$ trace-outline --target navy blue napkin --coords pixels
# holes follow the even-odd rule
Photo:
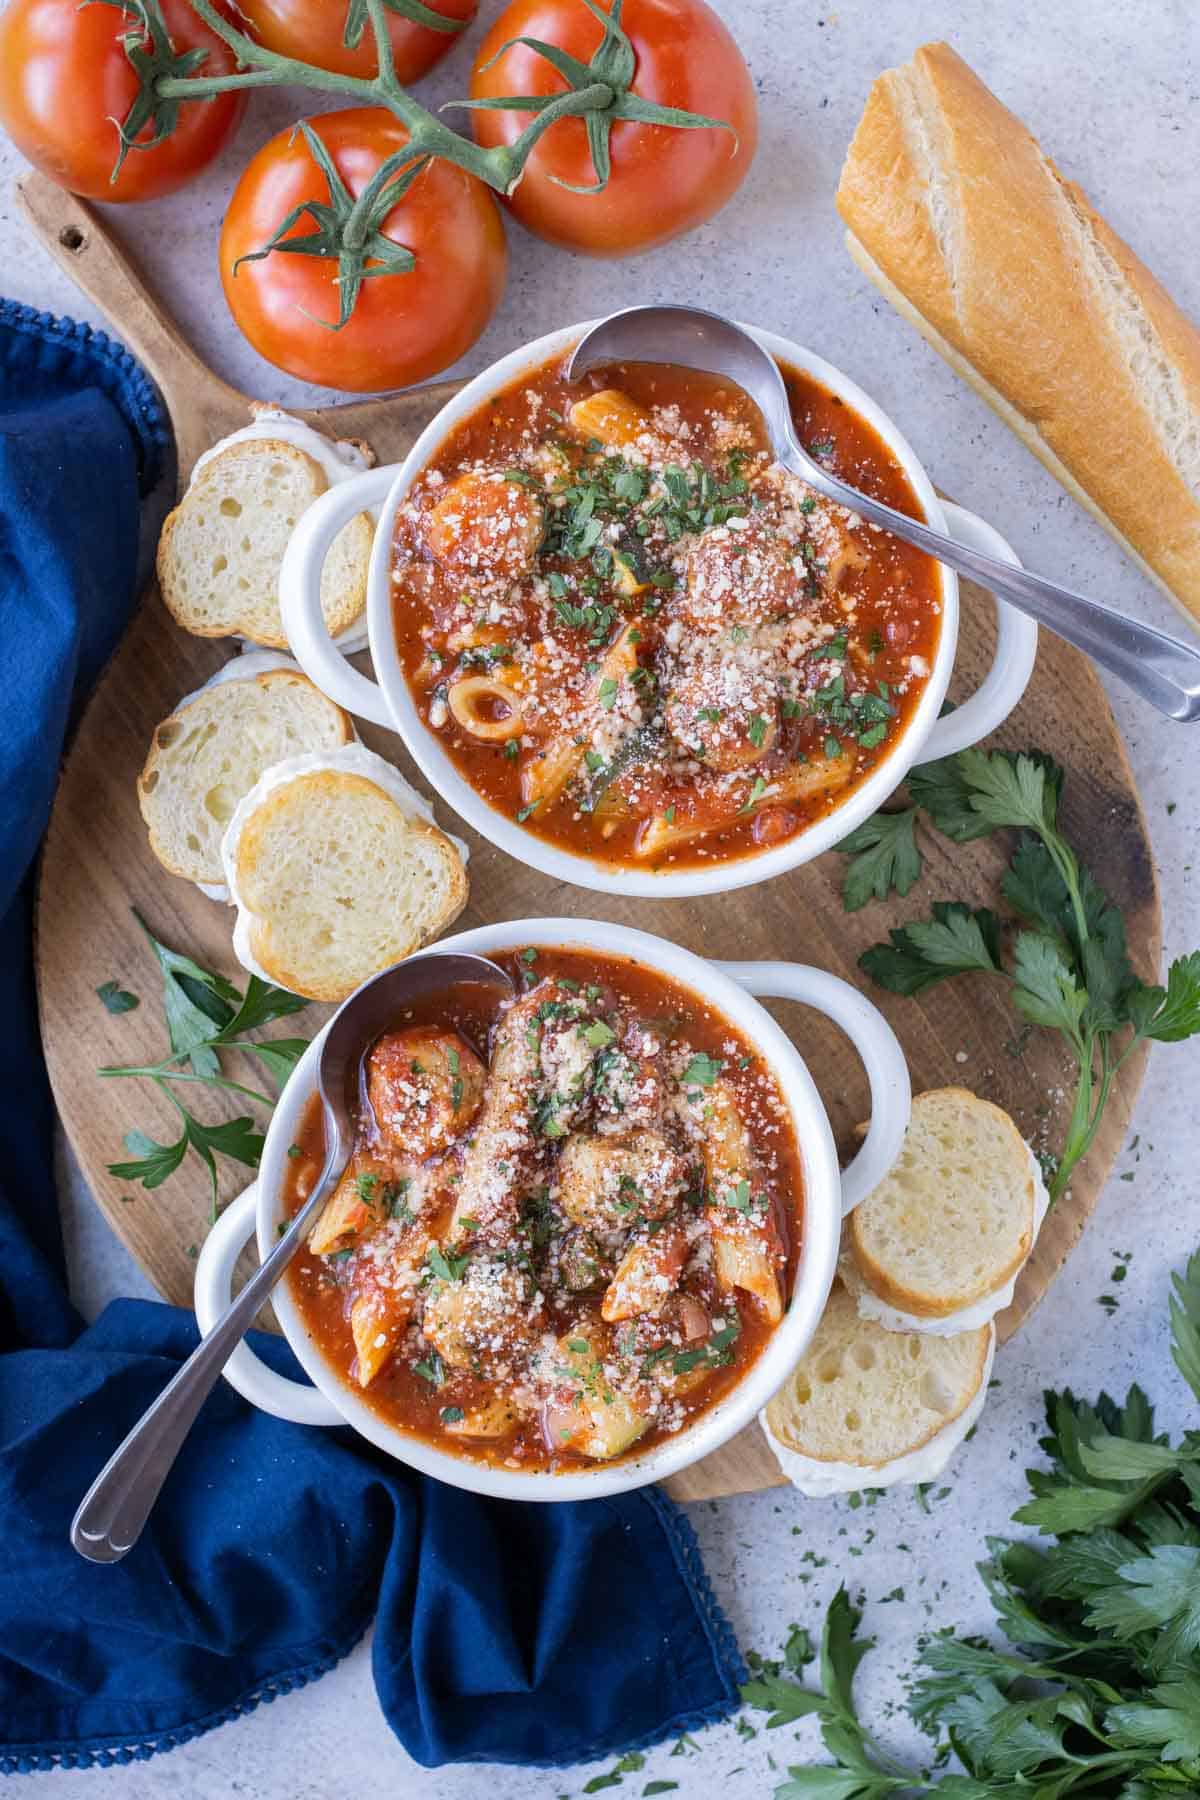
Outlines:
[[[324,1673],[377,1618],[373,1667],[381,1708],[410,1755],[428,1767],[460,1759],[555,1765],[645,1745],[727,1715],[745,1673],[733,1637],[709,1590],[687,1521],[655,1490],[577,1505],[529,1506],[486,1501],[409,1473],[349,1432],[305,1429],[256,1412],[222,1383],[202,1412],[142,1541],[119,1566],[89,1566],[68,1547],[68,1520],[96,1471],[197,1341],[192,1315],[163,1305],[117,1300],[86,1330],[67,1297],[50,1156],[52,1109],[37,1038],[29,958],[32,869],[72,712],[109,655],[134,603],[140,501],[163,471],[169,445],[162,407],[137,363],[105,336],[0,300],[0,1181],[0,1771],[126,1762],[168,1748]],[[299,1373],[284,1343],[257,1337],[254,1347],[279,1370]]]

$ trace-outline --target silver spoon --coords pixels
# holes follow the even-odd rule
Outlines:
[[[623,361],[672,363],[721,375],[743,389],[759,407],[776,460],[830,500],[887,529],[1000,596],[1090,656],[1168,717],[1187,723],[1200,719],[1200,649],[1041,577],[962,546],[949,537],[859,492],[822,468],[797,442],[785,385],[775,361],[750,333],[722,316],[696,308],[660,305],[629,308],[598,323],[581,340],[567,365],[571,381],[598,367]]]
[[[370,979],[345,1001],[328,1028],[319,1061],[316,1081],[323,1105],[326,1159],[315,1187],[258,1271],[112,1455],[81,1502],[71,1526],[71,1544],[85,1559],[106,1564],[121,1559],[137,1540],[187,1434],[228,1359],[300,1247],[351,1159],[354,1136],[352,1108],[357,1098],[360,1063],[373,1043],[415,999],[464,983],[499,988],[511,996],[514,985],[504,970],[483,956],[433,953],[409,959]]]

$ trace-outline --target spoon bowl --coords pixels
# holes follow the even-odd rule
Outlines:
[[[746,392],[760,410],[775,460],[826,498],[921,549],[991,591],[1083,651],[1165,715],[1180,722],[1200,721],[1200,648],[1041,577],[970,548],[842,482],[800,445],[795,432],[787,392],[777,363],[749,331],[721,315],[682,305],[630,307],[593,325],[576,346],[568,366],[568,378],[575,381],[596,368],[626,361],[670,363],[723,376]]]
[[[322,1103],[326,1149],[324,1164],[314,1187],[260,1268],[112,1455],[81,1502],[71,1525],[71,1545],[87,1560],[104,1563],[119,1561],[136,1543],[170,1469],[202,1405],[261,1306],[290,1264],[344,1173],[353,1152],[355,1105],[363,1059],[384,1030],[414,1001],[453,986],[480,985],[512,995],[515,984],[498,964],[479,954],[431,952],[404,960],[362,984],[342,1005],[326,1032],[318,1066],[317,1085]]]

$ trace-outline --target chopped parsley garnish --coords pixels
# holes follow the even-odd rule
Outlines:
[[[380,1180],[379,1175],[374,1173],[360,1173],[356,1178],[355,1184],[358,1197],[367,1207],[375,1207],[375,1192]]]
[[[464,1086],[461,1076],[461,1059],[459,1051],[450,1047],[447,1051],[447,1062],[452,1076],[451,1095],[452,1111],[457,1112],[460,1108],[464,1092]]]
[[[707,1089],[712,1087],[723,1070],[723,1062],[713,1058],[703,1051],[692,1056],[683,1074],[683,1082],[685,1086],[696,1086]]]
[[[120,1015],[136,1009],[140,1003],[138,997],[131,992],[123,989],[114,981],[110,980],[103,983],[95,990],[106,1011],[113,1015]]]
[[[433,1387],[439,1387],[444,1384],[446,1377],[445,1367],[441,1357],[436,1351],[432,1351],[428,1356],[412,1363],[413,1371]]]
[[[569,627],[586,630],[592,645],[600,645],[606,641],[616,617],[616,609],[611,605],[600,605],[590,602],[582,606],[567,599],[561,598],[555,600],[555,611],[562,622]]]
[[[745,813],[751,811],[767,790],[768,783],[761,775],[755,777],[747,798],[738,812]]]
[[[434,1276],[448,1283],[456,1283],[462,1278],[470,1261],[470,1254],[456,1255],[437,1245],[431,1245],[426,1254],[426,1262]]]
[[[844,660],[848,653],[848,631],[844,629],[837,633],[824,644],[811,653],[811,660]]]
[[[756,713],[751,716],[748,725],[748,734],[751,744],[756,748],[761,748],[764,742],[768,728],[768,721],[762,714]]]
[[[601,681],[598,696],[602,710],[609,711],[613,709],[618,689],[618,682],[614,678],[604,677]]]
[[[393,1218],[405,1225],[415,1223],[415,1217],[408,1204],[406,1196],[411,1184],[409,1178],[403,1178],[397,1181],[386,1184],[381,1197],[381,1208]]]
[[[457,1406],[449,1406],[441,1409],[439,1417],[442,1423],[446,1425],[461,1423],[465,1416],[463,1409]]]
[[[737,1183],[735,1187],[721,1196],[723,1203],[743,1214],[749,1214],[753,1205],[749,1181],[742,1179]]]
[[[515,816],[518,823],[522,823],[532,816],[537,809],[541,802],[540,797],[538,799],[521,807],[517,812]]]
[[[616,1033],[605,1021],[595,1021],[584,1028],[582,1035],[589,1046],[595,1049],[603,1049],[615,1040]]]

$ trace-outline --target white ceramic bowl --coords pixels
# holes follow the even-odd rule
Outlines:
[[[433,789],[475,830],[518,860],[554,878],[600,892],[674,898],[726,891],[771,878],[826,852],[883,804],[914,764],[944,756],[978,741],[1001,723],[1024,693],[1036,654],[1037,625],[997,601],[998,639],[992,667],[979,689],[949,717],[939,720],[958,645],[958,584],[954,572],[940,565],[942,623],[937,657],[924,693],[908,727],[875,772],[829,815],[773,849],[708,867],[660,872],[609,865],[548,843],[494,807],[465,780],[420,716],[405,679],[393,632],[391,565],[395,517],[417,475],[434,459],[447,434],[497,392],[569,349],[589,327],[583,324],[556,331],[503,358],[471,381],[433,419],[402,464],[377,469],[332,488],[303,515],[284,558],[280,588],[285,631],[295,656],[311,679],[347,711],[397,731]],[[754,336],[781,362],[810,375],[856,410],[876,431],[905,471],[930,523],[981,550],[1017,565],[1016,554],[991,526],[940,497],[900,431],[856,384],[817,355],[772,334],[756,330]],[[379,514],[369,574],[367,624],[377,683],[352,668],[326,631],[320,607],[320,574],[333,538],[356,512],[378,506]]]
[[[763,1352],[739,1384],[687,1429],[629,1460],[561,1475],[503,1470],[445,1453],[389,1424],[339,1375],[308,1336],[285,1280],[275,1291],[274,1311],[313,1388],[275,1374],[243,1343],[228,1362],[225,1375],[244,1396],[275,1415],[314,1425],[349,1425],[403,1463],[456,1486],[499,1497],[545,1501],[594,1498],[662,1479],[714,1450],[751,1421],[803,1353],[821,1316],[835,1272],[843,1213],[870,1192],[896,1158],[908,1122],[911,1090],[900,1044],[878,1010],[846,982],[816,969],[785,963],[714,964],[651,934],[597,921],[534,919],[491,925],[444,939],[438,949],[494,953],[527,945],[568,946],[639,959],[702,996],[750,1038],[775,1074],[790,1109],[802,1160],[805,1195],[801,1246],[789,1308]],[[288,1152],[314,1088],[320,1036],[307,1051],[284,1091],[269,1128],[258,1182],[226,1210],[204,1245],[196,1271],[195,1304],[201,1331],[208,1332],[229,1303],[234,1263],[254,1232],[263,1258],[277,1241]],[[798,999],[829,1016],[847,1033],[866,1066],[871,1092],[871,1124],[861,1151],[841,1174],[827,1114],[801,1054],[753,995]]]

